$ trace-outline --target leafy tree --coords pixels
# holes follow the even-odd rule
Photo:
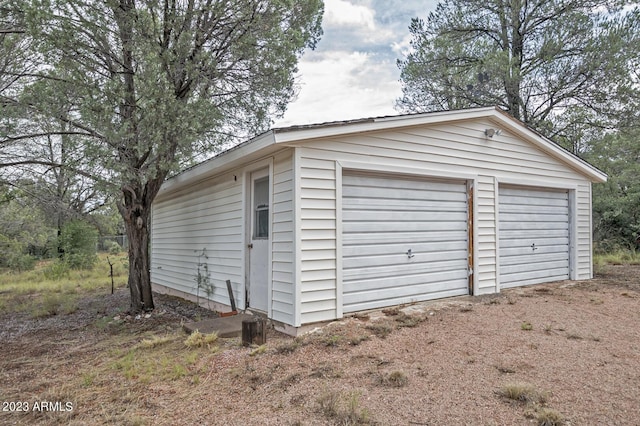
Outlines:
[[[549,137],[554,138],[575,152],[583,149],[579,142],[585,125],[603,127],[614,126],[625,115],[625,105],[637,98],[638,82],[637,70],[640,65],[638,50],[640,43],[640,12],[637,6],[631,10],[622,6],[630,2],[611,0],[446,0],[441,2],[427,20],[413,19],[410,26],[412,50],[404,60],[398,61],[403,85],[403,95],[396,104],[402,111],[417,112],[497,105]]]
[[[11,119],[4,141],[28,140],[42,136],[40,128],[17,134],[18,124],[57,121],[66,125],[47,134],[60,136],[68,134],[83,138],[87,163],[90,167],[100,166],[100,172],[86,171],[82,165],[68,164],[64,166],[93,179],[99,187],[117,195],[116,200],[129,240],[129,282],[132,311],[153,310],[148,251],[150,207],[166,176],[202,152],[208,152],[219,143],[233,136],[245,136],[265,128],[274,114],[282,113],[293,92],[293,79],[298,59],[305,47],[314,47],[321,33],[322,0],[200,0],[178,1],[108,0],[101,2],[90,0],[16,0],[17,8],[24,17],[26,39],[35,40],[31,54],[38,62],[37,71],[22,75],[22,92],[2,94],[2,104],[13,111],[10,117],[23,115],[21,120]]]
[[[595,185],[593,189],[593,230],[596,249],[601,252],[608,252],[619,250],[640,249],[640,143],[640,129],[636,128],[631,130],[605,136],[594,141],[586,155],[586,159],[610,175],[608,181],[603,184]]]

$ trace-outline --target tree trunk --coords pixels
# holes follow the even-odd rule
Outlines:
[[[128,283],[131,295],[131,302],[130,309],[132,313],[154,310],[154,306],[150,278],[149,230],[152,203],[167,173],[162,171],[156,178],[148,180],[145,184],[133,183],[123,186],[122,190],[124,203],[118,203],[118,208],[124,220],[126,232],[129,240],[129,272]]]
[[[139,206],[131,212],[125,219],[125,226],[129,242],[128,254],[129,256],[129,270],[128,283],[130,288],[131,300],[130,309],[132,313],[154,310],[154,306],[150,278],[149,234],[149,225],[150,207],[145,207]]]

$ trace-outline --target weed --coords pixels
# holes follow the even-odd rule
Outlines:
[[[279,385],[282,389],[285,389],[296,383],[300,381],[301,376],[300,373],[293,373],[280,382]]]
[[[187,352],[184,357],[185,361],[188,365],[192,365],[195,364],[198,359],[198,353],[196,352]]]
[[[317,400],[320,412],[327,417],[335,417],[338,415],[340,407],[340,394],[336,392],[327,392],[319,397]]]
[[[387,322],[378,322],[378,323],[367,325],[366,328],[374,333],[377,337],[382,338],[386,337],[393,331],[393,327]]]
[[[423,321],[425,319],[415,315],[411,315],[401,314],[394,320],[397,322],[397,327],[415,327]]]
[[[394,371],[388,374],[379,376],[377,380],[378,384],[389,387],[394,387],[398,388],[406,386],[408,383],[408,378],[404,372],[400,371]]]
[[[371,340],[369,335],[359,335],[361,336],[356,336],[349,339],[349,344],[352,345],[356,346],[365,341]]]
[[[187,369],[182,365],[180,364],[174,364],[172,369],[171,372],[170,377],[173,381],[174,380],[181,378],[187,375],[188,373]]]
[[[360,425],[369,423],[369,412],[365,409],[360,409],[359,404],[360,393],[356,392],[352,392],[345,395],[337,392],[329,392],[324,394],[317,400],[320,412],[326,417],[334,420],[336,424],[345,425]],[[343,400],[345,397],[349,399],[344,404]]]
[[[313,369],[309,376],[316,378],[337,378],[342,377],[343,374],[342,371],[336,370],[333,366],[329,365],[324,365]]]
[[[567,334],[567,339],[574,340],[583,340],[583,337],[577,333],[573,332],[571,332]]]
[[[505,374],[512,374],[516,373],[516,370],[512,368],[503,366],[498,366],[496,367],[499,372]]]
[[[393,307],[391,308],[384,309],[383,308],[382,313],[388,316],[395,316],[400,314],[400,309],[397,307]]]
[[[527,321],[523,321],[521,325],[521,329],[525,331],[529,331],[533,329],[533,328],[532,324]]]
[[[361,321],[367,321],[371,318],[370,317],[368,313],[355,313],[352,317]]]
[[[524,383],[511,383],[504,386],[499,390],[497,392],[498,395],[516,401],[530,403],[537,403],[541,404],[546,402],[546,396],[538,391],[531,385]]]
[[[327,336],[323,341],[324,345],[330,347],[335,347],[339,345],[344,339],[344,337],[339,335],[330,335],[332,336]]]
[[[142,340],[138,346],[142,348],[149,349],[174,341],[174,337],[168,336],[161,337],[157,336],[150,337],[152,338]]]
[[[594,254],[594,264],[598,266],[603,266],[607,264],[616,265],[636,265],[640,264],[640,252],[636,251],[626,250],[618,250],[618,251],[606,254]]]
[[[254,356],[266,353],[267,349],[267,345],[265,344],[264,344],[254,348],[249,354],[250,356]]]
[[[303,340],[300,338],[295,338],[276,347],[276,353],[281,354],[288,354],[292,353],[296,350],[303,345]]]
[[[97,374],[93,373],[82,374],[82,382],[83,386],[88,387],[92,386],[96,377],[96,375]]]
[[[560,426],[565,424],[563,416],[558,412],[552,409],[541,407],[536,412],[536,419],[538,426]]]
[[[205,334],[201,333],[197,330],[190,334],[184,342],[185,346],[192,348],[197,348],[206,347],[211,349],[211,344],[217,342],[218,336],[216,332]]]
[[[550,334],[552,331],[552,324],[546,324],[544,327],[544,332],[548,334]]]

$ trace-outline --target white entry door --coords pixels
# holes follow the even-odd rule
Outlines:
[[[269,243],[269,190],[270,186],[268,168],[251,174],[251,196],[250,205],[251,223],[249,227],[250,232],[249,255],[249,275],[248,304],[250,308],[266,312],[268,308],[268,265]]]

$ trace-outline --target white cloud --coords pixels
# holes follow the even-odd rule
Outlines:
[[[352,119],[365,117],[397,114],[393,107],[395,100],[400,94],[400,86],[395,68],[388,64],[380,63],[375,55],[361,52],[334,51],[330,52],[309,54],[298,64],[301,75],[300,90],[297,99],[290,104],[283,118],[274,123],[276,127]]]
[[[379,26],[376,21],[376,11],[367,5],[359,4],[354,4],[348,1],[342,0],[325,0],[325,13],[323,19],[323,27],[325,30],[325,34],[333,34],[346,40],[350,40],[354,41],[359,39],[367,43],[375,43],[393,38],[393,33],[388,29]]]
[[[350,27],[355,26],[366,28],[372,31],[375,27],[375,11],[368,7],[361,5],[355,5],[347,1],[341,0],[325,0],[325,12],[323,20],[323,26],[329,28],[333,27],[348,26]]]

